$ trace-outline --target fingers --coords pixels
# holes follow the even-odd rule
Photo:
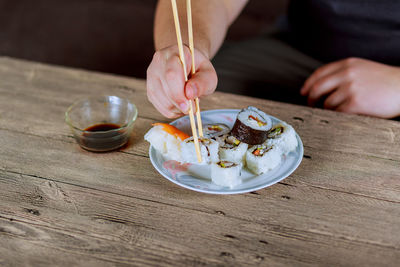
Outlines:
[[[167,95],[177,108],[179,108],[182,112],[187,113],[188,109],[187,100],[192,99],[213,93],[215,91],[218,81],[216,72],[210,61],[201,54],[199,52],[196,58],[196,72],[185,85],[184,72],[183,73],[181,62],[178,56],[173,56],[169,58],[167,64],[168,68],[165,75],[167,84],[165,87],[167,88]],[[186,62],[188,71],[190,71],[191,65],[190,50],[185,55],[186,59],[189,54],[189,61]],[[185,90],[176,90],[176,88],[185,88]]]
[[[327,96],[324,102],[325,108],[348,113],[375,116],[384,118],[388,118],[398,116],[399,112],[399,105],[397,105],[400,94],[398,84],[400,84],[400,69],[368,60],[356,58],[349,58],[341,61],[329,64],[319,69],[308,78],[300,92],[308,97],[309,104],[312,105],[316,102],[323,96]]]
[[[215,90],[217,86],[218,81],[216,71],[209,60],[202,62],[197,71],[190,79],[187,83],[185,87],[185,94],[188,99],[194,99],[194,98],[212,94]]]
[[[172,104],[179,109],[184,113],[186,113],[188,109],[188,99],[186,98],[184,90],[185,86],[185,80],[184,73],[181,62],[179,56],[176,55],[169,58],[167,62],[167,68],[165,72],[165,78],[160,81],[165,81],[165,84],[163,84],[165,94]]]
[[[351,84],[349,83],[348,83],[338,88],[338,89],[328,96],[324,102],[324,108],[329,109],[335,109],[342,104],[348,99],[350,98],[350,88]]]
[[[166,96],[163,90],[157,90],[162,87],[161,85],[161,81],[158,79],[148,79],[147,84],[147,95],[149,100],[160,113],[164,116],[168,118],[175,118],[182,115],[182,113],[177,109],[173,106],[173,104],[168,101]],[[164,99],[164,101],[161,100]]]
[[[346,69],[342,69],[335,73],[330,74],[320,79],[313,85],[311,87],[308,93],[308,103],[310,106],[314,106],[315,104],[321,97],[330,93],[334,90],[338,88],[342,85],[348,82],[347,70]]]
[[[345,70],[345,69],[350,72],[353,67],[358,65],[359,63],[363,61],[362,59],[354,58],[347,58],[342,60],[330,63],[323,66],[317,69],[305,82],[300,92],[303,95],[308,95],[314,84],[325,77],[329,76],[341,70]]]
[[[156,52],[150,65],[147,72],[147,92],[149,100],[157,109],[160,113],[169,118],[173,118],[188,112],[189,106],[188,100],[204,95],[208,95],[215,91],[217,83],[217,75],[211,63],[208,58],[204,56],[201,52],[195,49],[196,69],[196,73],[186,82],[184,70],[180,59],[178,50],[176,46],[172,46]],[[192,64],[190,50],[185,46],[186,71],[189,75]]]
[[[327,64],[319,68],[312,74],[310,76],[305,82],[300,92],[303,95],[308,95],[311,89],[315,83],[319,80],[336,72],[342,68],[343,66],[343,62],[341,61],[337,61],[339,62],[335,62]]]
[[[185,77],[179,57],[179,55],[177,47],[169,47],[156,52],[147,71],[147,94],[149,100],[160,113],[169,118],[174,118],[183,115],[182,110],[185,112],[187,109],[187,100],[184,93]]]

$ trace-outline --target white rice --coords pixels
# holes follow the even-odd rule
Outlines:
[[[169,134],[162,130],[162,126],[157,125],[153,127],[145,134],[144,139],[150,143],[156,150],[162,153],[167,153],[166,141]]]
[[[221,123],[217,124],[209,124],[203,125],[203,132],[205,137],[210,138],[215,137],[213,138],[219,137],[230,132],[231,129],[226,125]]]
[[[247,144],[238,140],[233,136],[228,135],[224,135],[219,139],[220,143],[219,152],[219,157],[221,161],[227,161],[237,163],[241,163],[244,167],[245,163],[245,156],[248,146],[248,144]],[[235,141],[240,142],[238,145],[234,145],[233,142]]]
[[[205,138],[199,138],[200,153],[202,158],[202,162],[200,163],[198,161],[194,143],[193,137],[191,137],[181,142],[181,146],[182,150],[181,157],[182,162],[195,164],[209,164],[213,162],[218,162],[219,160],[218,152],[219,148],[219,143],[213,139]]]
[[[282,157],[281,158],[282,152],[280,148],[276,146],[267,146],[263,145],[259,145],[253,146],[247,150],[246,155],[246,160],[247,168],[252,172],[258,175],[266,172],[273,169],[281,163]],[[267,151],[263,155],[257,156],[252,153],[257,147],[266,147]]]
[[[275,138],[268,138],[266,142],[266,144],[270,146],[274,145],[280,148],[285,155],[294,150],[298,146],[298,142],[296,137],[296,133],[292,126],[284,122],[282,122],[272,127],[271,131],[276,127],[283,127],[283,133],[279,135],[275,136]]]
[[[181,162],[182,160],[182,156],[181,158],[182,152],[181,142],[180,139],[175,137],[175,136],[168,134],[168,136],[166,142],[167,152],[166,154],[167,158]]]
[[[233,163],[227,162],[224,161],[226,165],[234,165],[231,167],[227,167],[225,168],[220,165],[220,162],[211,164],[211,176],[212,182],[216,184],[217,185],[224,186],[232,188],[242,183],[242,181],[240,175],[242,167],[242,165]]]
[[[272,125],[272,122],[269,116],[262,111],[252,106],[249,106],[248,108],[241,111],[238,115],[237,119],[239,120],[246,125],[252,128],[257,130],[266,131],[270,129]],[[252,116],[258,119],[262,122],[266,124],[265,125],[261,125],[255,120],[248,117]]]

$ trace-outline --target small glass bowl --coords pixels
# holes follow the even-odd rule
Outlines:
[[[115,96],[99,96],[78,101],[69,107],[65,114],[65,122],[69,125],[74,136],[78,144],[83,148],[90,151],[99,152],[104,152],[114,150],[120,148],[128,142],[133,126],[138,114],[136,106],[128,100]]]

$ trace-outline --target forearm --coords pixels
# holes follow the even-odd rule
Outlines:
[[[234,21],[248,0],[192,0],[192,7],[193,29],[195,47],[202,52],[209,58],[213,57],[223,42],[230,24]],[[154,31],[155,48],[158,50],[176,44],[176,39],[172,9],[170,0],[159,0],[156,11]],[[188,44],[188,39],[186,5],[186,0],[177,0],[178,10],[180,18],[182,37],[185,44]]]

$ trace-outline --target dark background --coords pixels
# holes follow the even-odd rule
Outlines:
[[[154,11],[157,0],[14,0],[0,0],[0,55],[13,57],[54,64],[144,78],[146,70],[154,52],[152,34]],[[268,29],[275,20],[277,16],[285,12],[287,0],[281,1],[251,0],[246,8],[229,32],[228,39],[233,41],[248,38]]]

